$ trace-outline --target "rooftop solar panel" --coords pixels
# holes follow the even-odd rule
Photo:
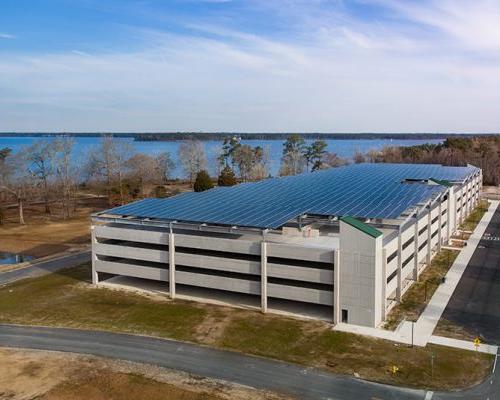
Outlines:
[[[328,216],[349,216],[367,218],[396,219],[409,209],[427,201],[437,194],[445,191],[446,187],[439,185],[404,183],[406,179],[417,180],[435,179],[460,182],[478,170],[474,167],[449,167],[427,164],[356,164],[288,177],[274,178],[252,183],[245,183],[231,187],[222,187],[199,193],[187,193],[166,199],[146,199],[106,211],[107,214],[177,221],[263,228],[279,228],[290,220],[303,214],[310,214]]]

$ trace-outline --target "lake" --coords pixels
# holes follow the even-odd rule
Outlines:
[[[335,152],[339,157],[351,159],[356,151],[364,153],[373,149],[377,150],[387,146],[409,146],[427,143],[439,144],[443,141],[439,139],[406,140],[394,139],[368,139],[352,140],[326,139],[328,152]],[[150,155],[154,155],[165,151],[170,153],[174,161],[178,164],[177,152],[181,141],[136,141],[132,138],[117,138],[115,139],[129,143],[135,151],[142,152]],[[241,140],[245,145],[268,147],[270,156],[270,171],[273,176],[279,172],[283,141],[279,140]],[[74,161],[81,165],[89,152],[99,146],[100,138],[96,137],[75,137]],[[8,147],[15,151],[40,139],[39,137],[0,137],[0,148]],[[221,149],[222,141],[204,141],[205,149],[209,167],[209,172],[213,174],[219,149]],[[171,177],[184,177],[181,168],[177,166]],[[54,140],[54,137],[46,137],[45,140]],[[307,144],[313,141],[307,139]]]

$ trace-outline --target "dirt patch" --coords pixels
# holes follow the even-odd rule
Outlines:
[[[210,345],[216,344],[223,335],[226,328],[232,321],[234,310],[229,309],[224,312],[213,308],[196,328],[195,339],[202,343]]]
[[[5,207],[5,223],[0,228],[0,251],[30,255],[38,258],[62,252],[72,248],[80,248],[90,243],[90,217],[92,213],[107,207],[107,202],[106,198],[91,196],[82,196],[78,201],[78,206],[71,218],[62,219],[58,203],[51,204],[51,213],[46,215],[43,204],[29,204],[25,206],[25,217],[26,225],[18,224],[17,207]]]
[[[31,350],[7,349],[0,349],[0,399],[30,400],[35,399],[51,400],[74,399],[91,400],[118,399],[122,400],[143,398],[152,399],[187,400],[242,400],[246,399],[263,400],[282,400],[286,397],[233,384],[191,376],[187,374],[148,365],[111,360],[91,356]]]
[[[1,228],[0,235],[0,251],[26,254],[39,258],[65,251],[71,248],[79,248],[90,243],[90,214],[74,217],[64,222],[47,221],[24,225],[8,225]]]

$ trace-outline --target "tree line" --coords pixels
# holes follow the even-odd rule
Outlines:
[[[500,135],[485,135],[467,138],[465,137],[450,137],[440,144],[427,144],[405,147],[386,147],[378,151],[373,149],[365,154],[356,153],[354,157],[354,162],[364,162],[409,163],[421,163],[438,164],[450,166],[465,166],[469,164],[476,166],[482,169],[483,173],[483,183],[487,185],[500,185]]]
[[[187,139],[179,145],[176,165],[170,153],[164,152],[152,155],[137,152],[129,142],[110,136],[101,136],[100,144],[84,155],[76,156],[74,150],[75,142],[72,137],[60,137],[50,140],[42,138],[16,152],[8,148],[0,149],[0,224],[4,217],[4,209],[9,206],[17,206],[20,224],[24,224],[24,208],[27,203],[42,204],[46,214],[53,214],[55,205],[64,219],[73,216],[78,204],[78,193],[85,190],[93,194],[103,194],[108,200],[109,206],[120,205],[139,198],[150,197],[165,197],[178,193],[179,189],[173,183],[172,176],[177,167],[181,168],[186,179],[184,184],[190,184],[195,191],[203,191],[216,186],[231,186],[241,182],[256,181],[271,177],[269,147],[244,145],[239,136],[226,136],[215,158],[208,161],[203,141]],[[465,165],[469,163],[482,168],[485,183],[495,185],[500,184],[500,136],[481,136],[472,138],[451,137],[437,145],[430,144],[407,147],[387,147],[365,153],[356,152],[351,162],[434,163],[449,165]],[[327,144],[322,138],[307,143],[302,135],[289,135],[283,143],[279,173],[283,176],[292,175],[345,165],[350,162],[327,150]],[[208,170],[214,171],[211,177]]]

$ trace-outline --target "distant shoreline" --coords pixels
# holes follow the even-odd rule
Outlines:
[[[136,141],[179,141],[193,139],[204,141],[219,140],[229,137],[236,136],[244,140],[286,140],[290,135],[297,134],[307,140],[325,139],[346,140],[374,140],[381,139],[412,140],[439,139],[444,139],[457,136],[465,138],[475,136],[491,136],[497,134],[490,134],[478,133],[474,134],[468,133],[249,133],[227,132],[214,133],[208,132],[169,132],[147,133],[99,132],[59,132],[55,133],[45,132],[0,132],[0,137],[51,137],[63,135],[77,137],[99,137],[103,135],[112,135],[115,137],[132,138]]]

